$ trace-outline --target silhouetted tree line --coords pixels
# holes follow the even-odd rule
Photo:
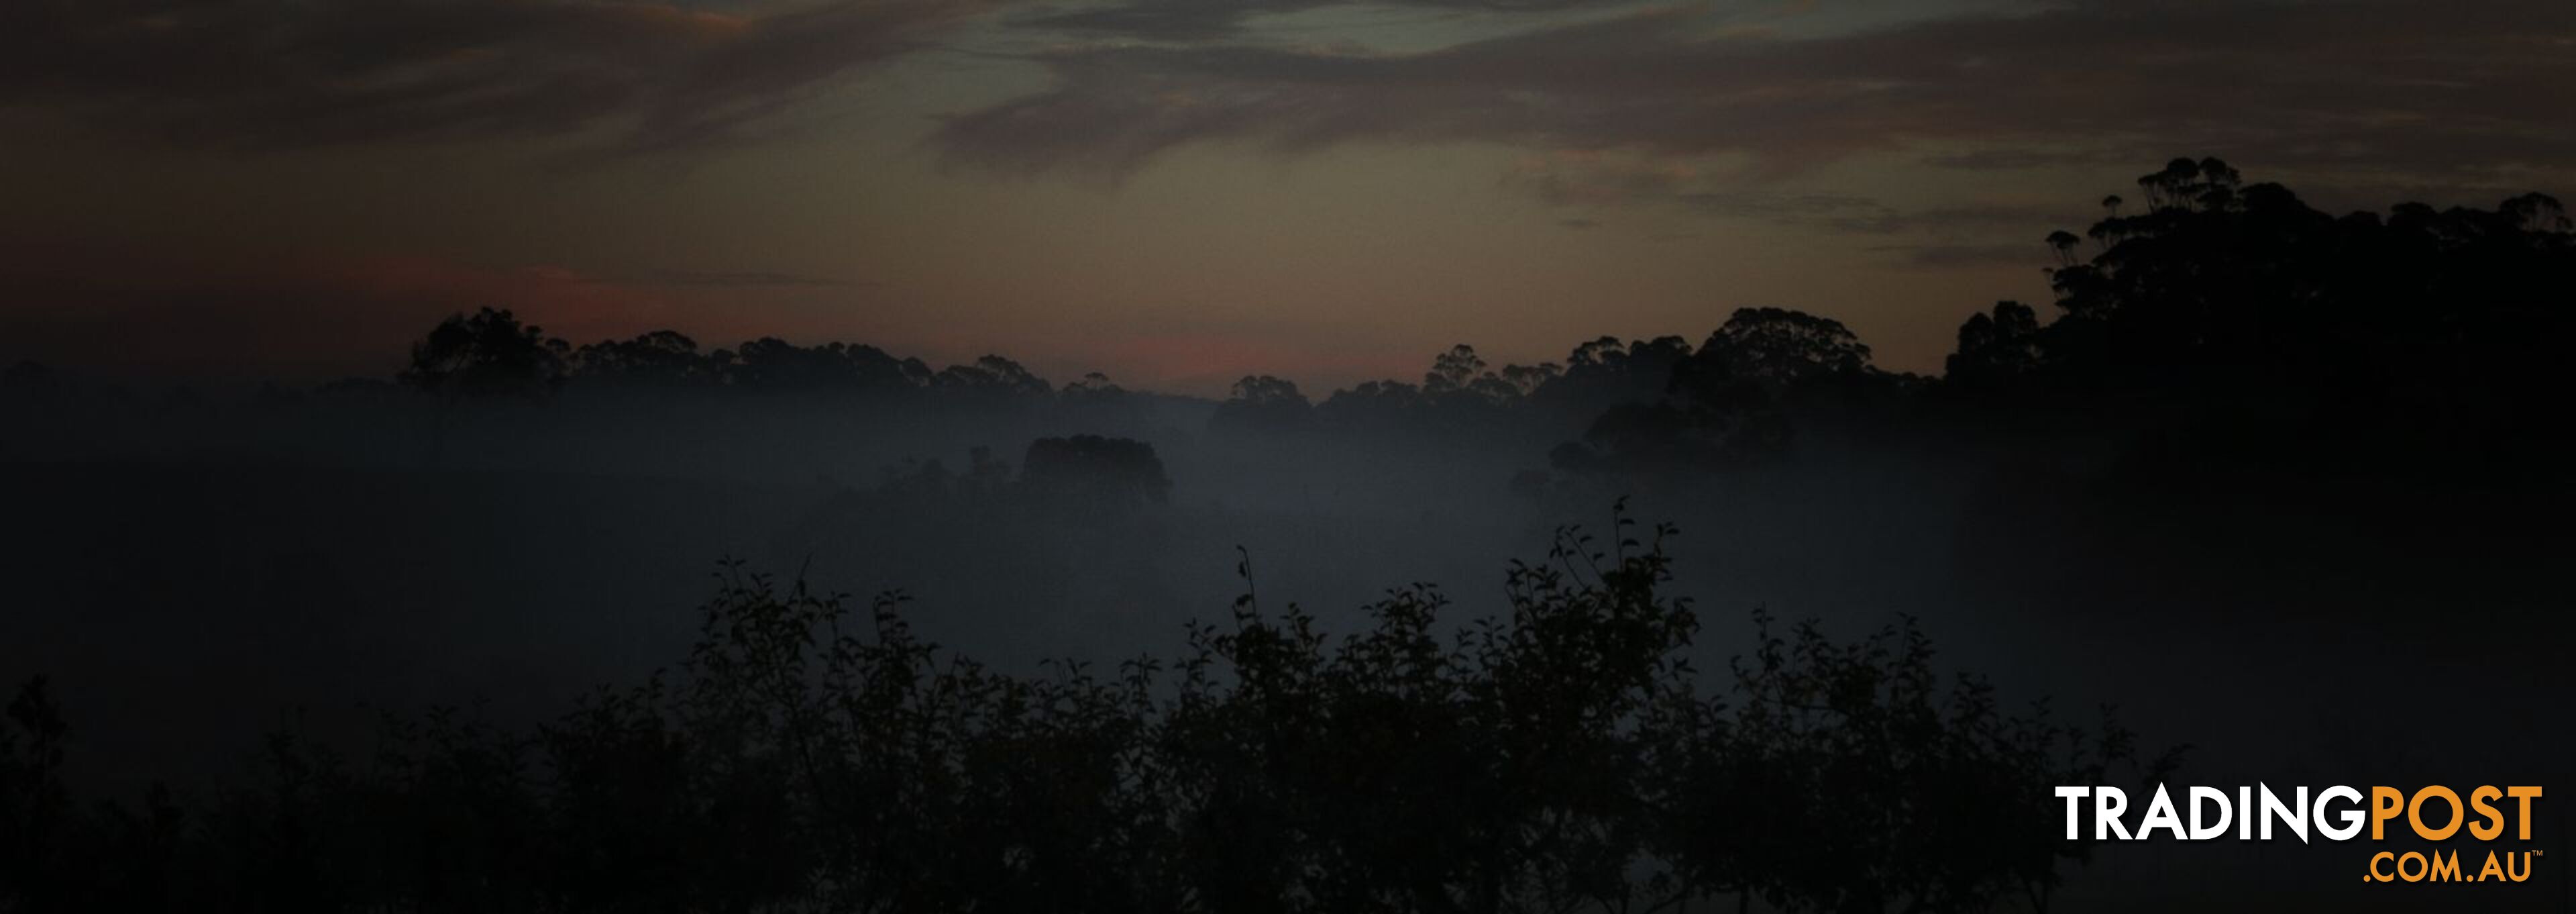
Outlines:
[[[1883,436],[2001,425],[2138,436],[2142,461],[2178,466],[2277,462],[2305,471],[2560,471],[2565,461],[2558,421],[2576,386],[2555,355],[2575,337],[2576,233],[2559,201],[2537,193],[2508,198],[2492,210],[2399,205],[2386,214],[2326,215],[2277,184],[2248,184],[2224,161],[2178,159],[2138,181],[2146,205],[2127,216],[2117,195],[2086,234],[2051,233],[2055,320],[2010,300],[1966,321],[1940,378],[1889,373],[1871,366],[1869,347],[1832,319],[1776,308],[1741,308],[1695,349],[1676,336],[1624,344],[1610,337],[1577,346],[1565,362],[1491,370],[1465,345],[1440,356],[1420,385],[1372,381],[1313,404],[1282,378],[1246,377],[1215,416],[1217,425],[1278,428],[1460,427],[1503,413],[1587,417],[1579,437],[1550,453],[1555,469],[1580,474],[1647,475],[1742,465],[1783,454],[1801,430],[1825,428]]]
[[[1151,444],[1130,439],[1085,434],[1035,439],[1025,448],[1019,472],[985,446],[970,447],[964,469],[952,471],[942,459],[915,459],[885,470],[883,480],[871,489],[842,493],[850,509],[871,513],[886,506],[888,498],[915,503],[911,506],[934,511],[955,507],[958,500],[1018,495],[1035,504],[1092,512],[1127,510],[1167,502],[1173,482]],[[838,501],[818,514],[833,514]]]
[[[724,565],[693,653],[676,674],[598,695],[533,732],[504,729],[452,710],[386,718],[379,748],[357,758],[284,734],[267,740],[257,780],[182,799],[156,787],[138,804],[77,802],[61,770],[69,724],[43,678],[21,689],[0,732],[0,911],[196,910],[315,911],[1656,911],[1729,895],[1798,911],[1981,911],[2007,899],[2044,908],[2062,863],[2086,856],[2085,845],[2057,840],[2050,784],[2097,782],[2138,755],[2128,733],[2003,712],[1983,680],[1939,674],[1930,642],[1908,621],[1850,643],[1757,616],[1753,642],[1713,692],[1682,655],[1700,629],[1689,603],[1666,595],[1665,529],[1641,544],[1622,520],[1615,548],[1567,532],[1546,563],[1511,568],[1503,614],[1456,624],[1447,597],[1425,585],[1391,591],[1347,637],[1327,637],[1302,610],[1269,611],[1248,587],[1226,624],[1192,626],[1181,655],[1012,676],[920,640],[905,623],[900,593],[862,605]]]
[[[1217,431],[1301,431],[1324,429],[1382,433],[1412,431],[1447,433],[1480,431],[1507,424],[1525,424],[1530,415],[1561,416],[1590,414],[1613,405],[1660,395],[1674,366],[1692,353],[1688,343],[1677,336],[1627,343],[1607,336],[1578,346],[1564,364],[1490,366],[1471,346],[1460,344],[1437,356],[1419,384],[1388,380],[1366,382],[1331,394],[1319,404],[1306,397],[1292,381],[1268,375],[1243,377],[1210,420]]]
[[[771,337],[702,352],[694,339],[672,330],[651,331],[626,341],[608,340],[576,347],[518,319],[511,311],[484,308],[473,315],[451,315],[412,347],[409,365],[396,379],[405,386],[452,397],[540,396],[574,383],[649,391],[718,387],[757,393],[873,393],[934,389],[997,398],[1041,397],[1055,392],[1050,384],[1013,360],[993,355],[935,370],[916,358],[897,358],[876,347],[833,342],[805,348]],[[1069,397],[1112,397],[1124,392],[1095,373],[1065,388]]]
[[[2217,159],[2178,159],[2138,180],[2140,202],[2103,198],[2104,217],[2083,232],[2050,233],[2052,314],[2011,300],[1966,320],[1940,378],[1891,373],[1872,366],[1869,347],[1836,320],[1778,308],[1741,308],[1696,346],[1683,337],[1587,340],[1557,363],[1493,366],[1466,344],[1438,354],[1419,381],[1373,380],[1313,400],[1288,378],[1245,376],[1208,419],[1215,434],[1401,434],[1544,450],[1559,473],[1637,477],[1764,462],[1818,432],[1879,437],[1995,427],[2128,434],[2163,465],[2279,463],[2305,472],[2490,469],[2552,473],[2561,463],[2553,413],[2565,407],[2576,375],[2555,368],[2575,321],[2565,291],[2576,283],[2576,233],[2558,200],[2536,193],[2509,198],[2490,210],[2402,204],[2385,213],[2324,214],[2276,183],[2246,183],[2234,168]],[[1098,374],[1059,387],[1001,355],[940,369],[863,344],[797,345],[769,337],[711,351],[673,330],[574,346],[499,309],[449,317],[415,345],[397,384],[459,400],[519,400],[574,387],[652,394],[701,389],[762,394],[938,396],[942,403],[1083,406],[1117,402],[1128,393]],[[23,362],[0,374],[0,387],[20,398],[55,395],[68,384],[41,366]],[[355,380],[325,387],[326,394],[379,394],[382,382]]]
[[[1639,473],[1720,468],[1778,455],[1789,447],[1794,413],[1814,417],[1884,416],[1922,388],[1925,379],[1881,371],[1870,364],[1870,348],[1839,321],[1782,308],[1743,308],[1696,347],[1679,336],[1631,341],[1606,336],[1577,346],[1564,362],[1490,368],[1470,346],[1459,345],[1438,357],[1420,384],[1378,380],[1336,392],[1319,404],[1306,399],[1291,381],[1269,376],[1244,377],[1210,420],[1213,429],[1471,432],[1527,427],[1549,436],[1571,428],[1580,438],[1557,446],[1549,455],[1555,469],[1578,473]]]
[[[2411,463],[2555,472],[2563,456],[2557,421],[2576,384],[2555,362],[2576,324],[2567,293],[2576,276],[2576,233],[2558,200],[2534,192],[2504,200],[2493,210],[2399,205],[2383,216],[2362,211],[2338,217],[2313,209],[2277,183],[2244,184],[2237,171],[2218,159],[2178,160],[2138,181],[2147,205],[2132,216],[2115,195],[2083,239],[2062,231],[2049,239],[2062,261],[2051,273],[2058,318],[2042,326],[2028,307],[2007,301],[1964,325],[1941,387],[1960,401],[2064,416],[2079,411],[2156,421],[2184,457],[2226,450],[2255,459],[2286,459],[2308,470]]]

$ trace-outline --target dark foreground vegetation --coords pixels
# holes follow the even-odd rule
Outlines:
[[[1680,654],[1701,629],[1689,602],[1669,595],[1661,531],[1606,547],[1571,532],[1543,564],[1513,566],[1502,614],[1457,620],[1436,588],[1391,590],[1358,632],[1330,638],[1300,609],[1267,610],[1247,586],[1227,623],[1192,626],[1181,655],[1133,659],[1110,671],[1070,662],[1033,677],[1000,673],[913,635],[896,594],[862,604],[726,565],[691,656],[673,675],[601,693],[552,723],[521,733],[453,709],[385,719],[376,748],[352,757],[286,733],[270,737],[255,780],[187,798],[157,786],[137,803],[78,802],[60,768],[68,699],[35,679],[19,690],[0,735],[0,911],[168,910],[315,911],[1651,911],[1750,898],[1790,911],[1981,911],[2002,900],[2041,907],[2083,845],[2058,841],[2049,785],[2102,782],[2134,749],[2116,724],[2087,729],[2000,708],[1983,681],[1937,670],[1930,641],[1909,623],[1839,644],[1805,624],[1780,633],[1760,614],[1729,672],[1702,678]]]

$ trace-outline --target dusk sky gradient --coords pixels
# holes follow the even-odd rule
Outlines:
[[[1564,0],[1134,0],[1104,3],[890,0],[664,4],[549,0],[13,0],[0,20],[0,359],[148,376],[316,381],[395,370],[405,344],[447,313],[502,306],[578,344],[668,326],[715,348],[756,336],[865,342],[940,364],[1001,352],[1058,381],[1101,370],[1126,386],[1214,395],[1244,373],[1282,374],[1318,393],[1372,377],[1416,377],[1435,351],[1469,342],[1496,363],[1553,360],[1591,336],[1705,336],[1738,306],[1792,307],[1845,320],[1892,370],[1936,371],[1961,319],[2001,298],[2046,302],[2044,235],[2097,217],[2096,201],[2177,155],[2215,155],[2335,211],[2411,201],[2488,206],[2516,192],[2576,192],[2576,5],[2561,0],[2293,3],[1788,2],[1683,4]]]

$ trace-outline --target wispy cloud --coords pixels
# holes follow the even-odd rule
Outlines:
[[[1861,235],[1920,233],[1941,236],[2000,231],[2036,234],[2060,225],[2075,224],[2081,214],[2069,214],[2064,207],[1997,204],[1933,206],[1903,209],[1869,196],[1815,191],[1787,191],[1746,179],[1738,172],[1643,156],[1583,153],[1528,156],[1506,173],[1501,184],[1551,205],[1594,208],[1635,205],[1663,205],[1700,215]]]
[[[1035,57],[1057,77],[1051,89],[964,114],[943,125],[935,141],[953,160],[1002,170],[1128,172],[1181,145],[1224,141],[1289,153],[1348,143],[1489,142],[1540,150],[1613,151],[1680,160],[1731,156],[1755,176],[1793,175],[1864,153],[1916,151],[1934,164],[1960,168],[2020,168],[2099,157],[2155,162],[2179,152],[2214,152],[2281,165],[2363,166],[2394,173],[2459,177],[2576,158],[2576,133],[2558,121],[2564,85],[2576,84],[2576,7],[2554,0],[2480,0],[2458,5],[2365,0],[2361,2],[2087,4],[2028,15],[1949,18],[1851,34],[1790,39],[1769,32],[1714,28],[1696,7],[1620,16],[1413,53],[1223,41],[1180,45],[1088,44],[1057,47]]]
[[[989,9],[988,0],[830,0],[786,8],[760,7],[724,12],[624,0],[407,0],[317,3],[294,0],[26,0],[0,6],[0,104],[48,106],[110,129],[181,144],[259,148],[553,135],[601,129],[619,149],[668,149],[736,139],[835,78],[866,70],[919,46],[938,29]]]
[[[1907,267],[1935,270],[1976,267],[2021,266],[2038,269],[2053,265],[2043,244],[2035,240],[2025,244],[1917,244],[1871,246],[1867,252],[1894,255]]]
[[[1026,26],[1083,34],[1161,41],[1186,41],[1241,37],[1249,20],[1350,4],[1348,0],[1127,0],[1123,2],[1080,4],[1069,8],[1051,9],[1025,20]],[[1399,0],[1375,4],[1381,6],[1493,14],[1540,14],[1617,6],[1632,0]]]
[[[862,284],[838,278],[772,271],[742,270],[696,271],[666,269],[649,271],[640,277],[642,282],[673,286],[729,288],[781,288],[786,287],[839,288]]]

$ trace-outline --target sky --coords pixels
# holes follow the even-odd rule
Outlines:
[[[1318,392],[1377,377],[1417,377],[1436,351],[1467,342],[1495,363],[1552,361],[1597,335],[1704,337],[1737,307],[1793,307],[1845,321],[1891,370],[1936,372],[1962,318],[2001,299],[2047,302],[2048,232],[2082,227],[2169,157],[2214,155],[2334,211],[2405,201],[2485,206],[2519,192],[2576,193],[2576,5],[2560,0],[2059,3],[1977,0],[1640,3],[1617,0],[1102,0],[802,0],[670,3],[572,0],[17,0],[0,6],[0,359],[127,375],[309,382],[396,371],[407,343],[448,313],[503,306],[577,344],[671,327],[718,347],[757,337],[865,342],[942,365],[1000,352],[1059,382],[1096,370],[1129,387],[1218,396],[1242,374],[1280,374]]]

